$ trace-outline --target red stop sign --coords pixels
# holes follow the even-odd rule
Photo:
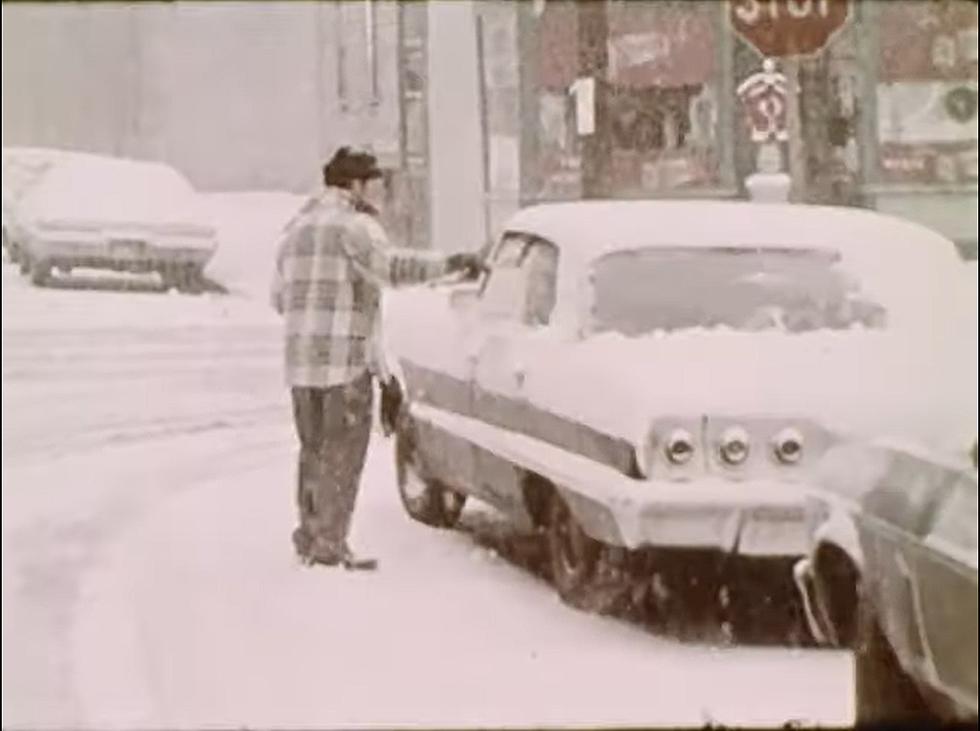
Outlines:
[[[766,57],[787,57],[814,54],[826,45],[833,34],[846,24],[850,11],[850,0],[730,0],[730,17],[735,30]]]

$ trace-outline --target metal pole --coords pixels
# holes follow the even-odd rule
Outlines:
[[[491,198],[492,194],[490,179],[489,133],[484,35],[484,21],[479,8],[475,8],[474,17],[475,23],[479,104],[481,147],[482,179],[484,234],[484,241],[490,241],[491,235]]]
[[[788,167],[791,180],[791,187],[789,201],[794,202],[801,202],[805,200],[807,191],[806,170],[806,145],[802,135],[802,127],[800,111],[799,89],[800,77],[800,61],[795,58],[788,58],[784,64],[784,72],[787,80],[786,93],[787,114],[786,118],[788,137],[787,147]]]
[[[594,120],[594,132],[582,138],[582,198],[604,198],[607,190],[606,174],[610,150],[606,108],[608,93],[607,75],[608,65],[608,31],[607,0],[580,0],[576,3],[578,24],[577,42],[579,77],[595,79]]]

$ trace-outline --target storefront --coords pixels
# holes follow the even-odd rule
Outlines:
[[[867,205],[921,222],[939,230],[976,256],[977,226],[977,73],[977,4],[963,0],[937,2],[892,1],[862,4],[862,24],[876,32],[866,35],[864,93],[870,108],[863,134],[873,144],[863,145],[864,187]]]
[[[582,146],[578,140],[582,118],[576,111],[583,94],[603,94],[605,112],[594,120],[595,134],[605,135],[604,160],[597,185],[605,195],[617,198],[641,198],[671,196],[726,196],[736,194],[732,149],[733,143],[732,107],[723,101],[732,98],[731,38],[725,27],[724,5],[716,2],[640,2],[609,1],[606,11],[607,39],[604,62],[607,81],[595,90],[575,86],[581,74],[578,50],[580,13],[573,3],[548,3],[531,31],[536,37],[536,73],[528,80],[537,108],[531,133],[537,135],[537,158],[530,195],[539,200],[575,198],[583,194]]]
[[[713,0],[609,0],[583,3],[551,0],[526,3],[487,2],[474,4],[480,89],[484,179],[484,215],[492,235],[516,208],[537,202],[589,198],[746,197],[744,179],[755,170],[756,152],[748,117],[735,92],[739,84],[762,67],[761,54],[732,29],[730,4]],[[977,5],[967,0],[870,0],[849,3],[847,20],[818,53],[778,65],[797,85],[794,127],[783,147],[795,201],[870,207],[925,223],[975,252],[977,216]]]

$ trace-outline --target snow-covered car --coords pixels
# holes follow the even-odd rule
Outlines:
[[[80,154],[58,162],[24,196],[17,209],[23,232],[22,264],[35,284],[45,283],[54,268],[68,273],[74,268],[92,268],[131,272],[158,272],[165,285],[193,291],[201,286],[203,269],[216,248],[216,234],[197,192],[181,174],[167,164]]]
[[[796,565],[795,574],[814,636],[828,644],[855,648],[855,694],[857,723],[930,727],[938,722],[977,721],[978,703],[977,615],[978,611],[978,489],[974,446],[973,464],[906,445],[882,441],[866,444],[853,443],[837,446],[824,457],[817,480],[822,488],[811,496],[808,511],[813,529],[812,551]]]
[[[803,498],[814,469],[827,448],[843,440],[896,432],[923,443],[959,449],[975,436],[975,412],[953,372],[967,364],[959,355],[967,299],[961,263],[951,242],[915,224],[857,209],[731,202],[602,201],[537,205],[515,214],[487,260],[488,272],[480,281],[408,290],[385,297],[385,361],[401,393],[395,462],[402,501],[412,517],[429,525],[453,526],[468,495],[489,502],[525,527],[547,531],[552,576],[562,596],[573,598],[592,575],[605,548],[634,553],[642,549],[696,549],[718,555],[777,559],[791,589],[791,564],[808,549]]]

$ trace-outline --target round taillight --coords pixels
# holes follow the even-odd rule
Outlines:
[[[780,432],[775,438],[773,444],[773,451],[778,461],[784,464],[793,464],[797,463],[802,459],[803,453],[803,436],[798,430],[791,428],[787,428]]]
[[[678,429],[673,431],[665,444],[665,452],[668,459],[672,464],[679,465],[685,464],[690,461],[694,454],[694,445],[693,438],[690,433],[682,429]]]
[[[725,430],[722,435],[719,452],[723,462],[729,465],[735,466],[743,463],[748,457],[750,449],[749,436],[747,432],[744,428],[733,426]]]

